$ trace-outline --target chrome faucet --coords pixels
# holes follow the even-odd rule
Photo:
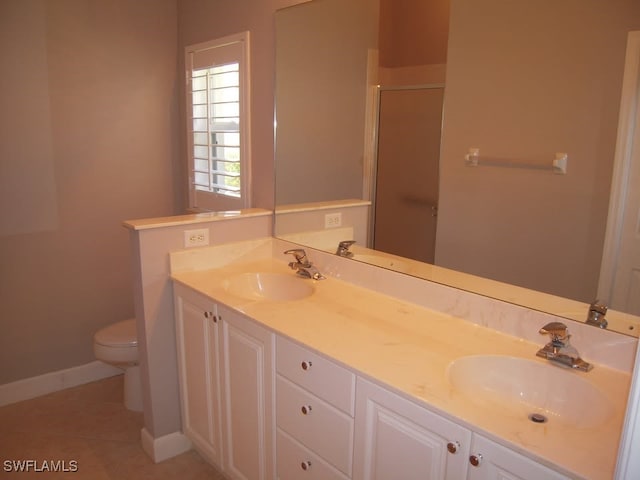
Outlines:
[[[292,269],[295,270],[297,275],[306,278],[317,280],[323,280],[325,278],[309,260],[304,249],[291,249],[284,252],[286,254],[291,254],[295,257],[295,262],[291,262],[287,265]]]
[[[550,322],[539,330],[540,334],[551,336],[551,341],[536,353],[536,355],[563,366],[587,372],[594,367],[581,359],[576,349],[569,343],[570,336],[566,325],[560,322]]]
[[[603,329],[607,328],[608,322],[605,317],[608,307],[604,304],[600,303],[599,300],[595,300],[594,302],[590,304],[588,315],[586,323],[590,325],[596,326]]]
[[[355,255],[355,254],[348,249],[353,245],[357,242],[354,240],[351,240],[347,241],[343,241],[339,242],[338,247],[335,254],[342,257],[351,258]]]

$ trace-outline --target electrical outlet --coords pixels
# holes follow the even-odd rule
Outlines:
[[[342,214],[339,212],[335,212],[337,213],[333,213],[325,214],[325,228],[333,228],[340,227],[342,223]]]
[[[202,229],[184,230],[184,244],[185,248],[206,246],[209,245],[209,231],[207,228]]]

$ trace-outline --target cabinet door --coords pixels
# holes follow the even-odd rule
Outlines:
[[[499,480],[566,480],[570,478],[555,471],[480,435],[474,433],[471,449],[471,456],[476,466],[470,466],[468,480],[488,480],[492,479]]]
[[[225,473],[234,479],[253,480],[265,480],[274,478],[274,452],[273,397],[274,335],[250,320],[218,304],[218,312],[222,322],[223,381],[224,389],[225,458],[224,467]]]
[[[222,432],[220,402],[220,370],[217,353],[219,325],[215,313],[215,306],[212,302],[190,290],[176,285],[175,296],[177,349],[181,400],[183,431],[199,452],[208,460],[217,465],[221,465],[221,438]]]
[[[358,378],[356,389],[356,426],[354,472],[353,479],[384,480],[396,478],[406,480],[442,479],[455,480],[465,479],[467,472],[467,461],[471,437],[470,431],[450,421],[371,382]]]

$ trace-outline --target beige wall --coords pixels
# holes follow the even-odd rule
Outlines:
[[[0,384],[94,361],[91,336],[103,325],[134,316],[128,233],[121,225],[123,219],[175,214],[183,208],[182,182],[178,160],[178,119],[176,90],[177,32],[175,0],[5,0],[0,3],[0,81],[1,181],[2,197],[0,247]]]
[[[440,199],[436,263],[448,267],[584,301],[595,299],[605,228],[627,31],[640,28],[640,14],[636,0],[565,0],[561,2],[514,2],[506,0],[454,0],[452,4],[445,98]],[[464,157],[469,147],[480,147],[480,155],[550,164],[556,152],[569,153],[568,174],[563,176],[535,170],[465,166]]]
[[[3,108],[0,112],[1,223],[0,234],[0,384],[94,361],[92,349],[92,334],[104,325],[133,316],[130,248],[122,220],[180,214],[186,207],[186,161],[184,143],[184,86],[178,79],[182,78],[184,46],[249,29],[251,34],[254,206],[273,207],[273,11],[301,2],[297,0],[256,0],[240,2],[177,0],[18,0],[0,2],[0,61],[13,69],[3,68],[0,81]]]
[[[276,16],[275,27],[278,33],[276,66],[277,131],[276,139],[277,159],[277,176],[276,205],[284,205],[320,201],[362,198],[363,170],[364,127],[369,49],[377,44],[377,5],[367,0],[324,0],[281,12]],[[327,24],[333,25],[330,33],[326,29]]]

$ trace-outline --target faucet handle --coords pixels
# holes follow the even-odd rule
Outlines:
[[[290,249],[285,251],[284,254],[292,254],[295,258],[296,262],[302,266],[307,268],[311,266],[311,262],[309,260],[306,255],[306,251],[303,249],[297,248],[295,249]]]
[[[600,300],[595,299],[590,305],[589,310],[596,313],[603,315],[605,315],[608,309],[608,308],[604,303],[600,303]]]
[[[347,249],[351,246],[357,242],[354,240],[344,240],[339,242],[339,247],[342,247]]]
[[[552,343],[557,346],[564,346],[566,341],[569,339],[568,328],[564,323],[560,322],[550,322],[540,329],[539,332],[541,334],[547,334],[551,335]]]
[[[344,240],[339,242],[336,252],[336,255],[349,258],[353,257],[353,252],[350,252],[349,249],[352,245],[356,243],[356,241],[354,240]]]

